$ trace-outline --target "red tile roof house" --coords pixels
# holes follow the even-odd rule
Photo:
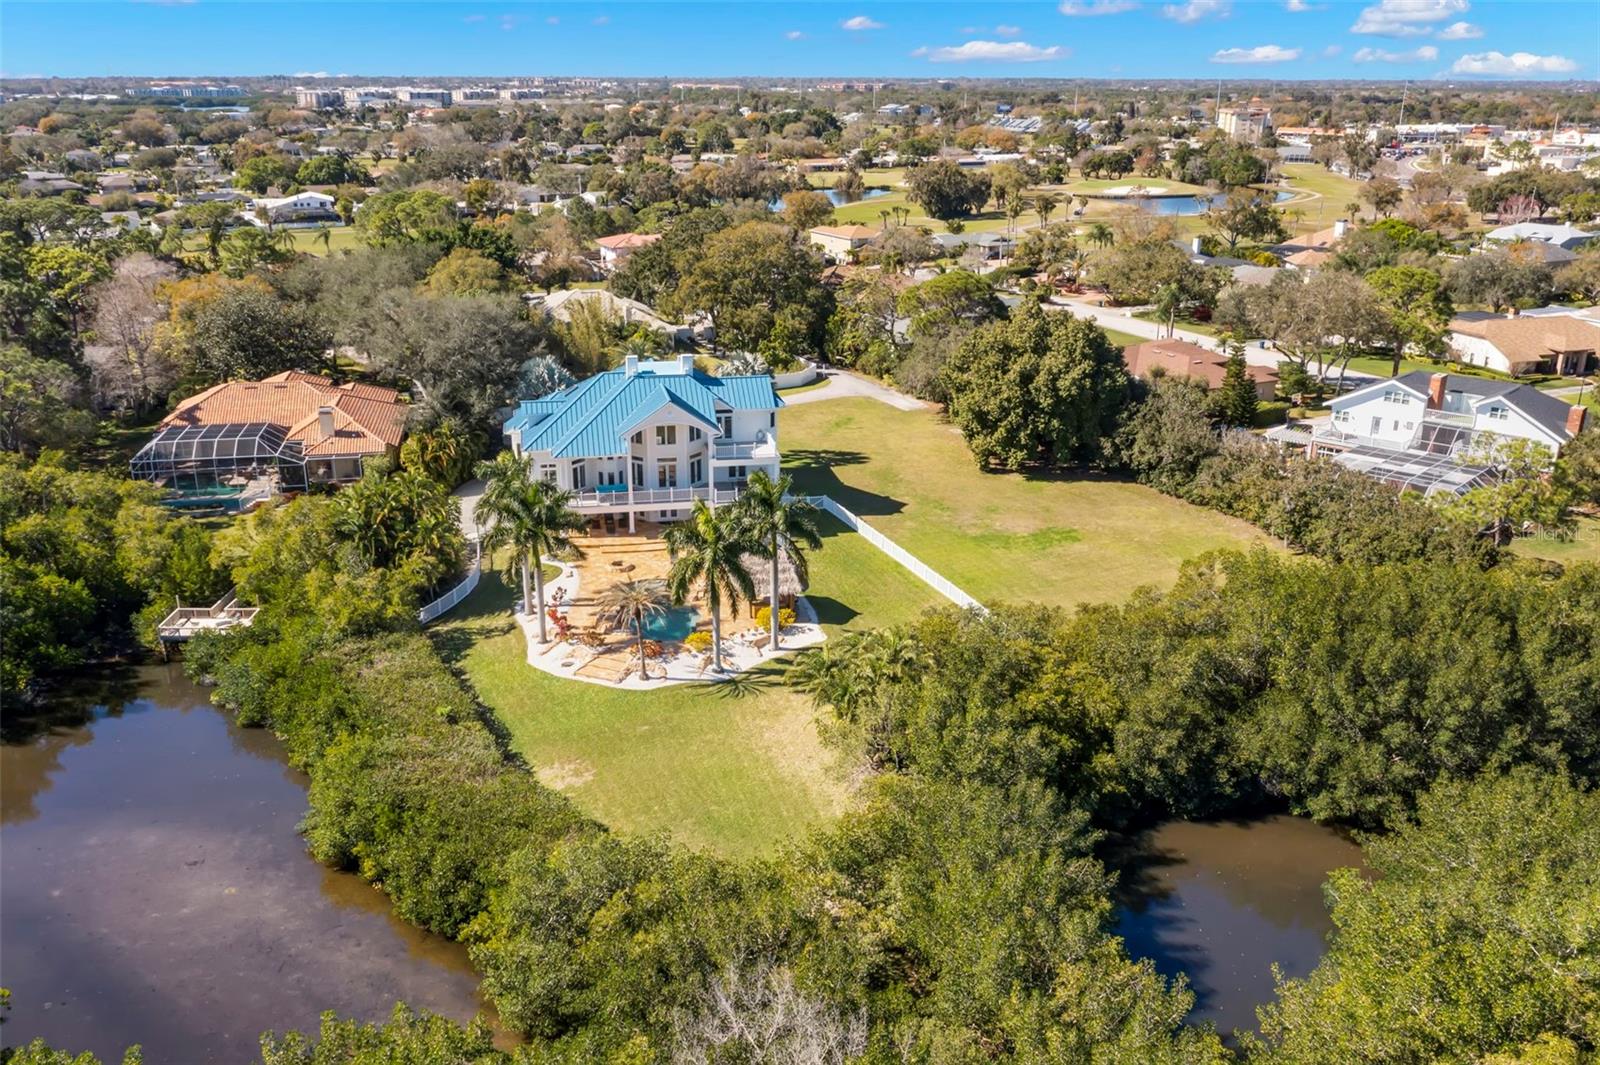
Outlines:
[[[366,458],[396,453],[404,435],[409,408],[393,389],[358,383],[335,384],[325,377],[288,370],[259,381],[228,381],[182,401],[160,424],[158,432],[130,461],[131,474],[181,491],[202,492],[272,477],[280,490],[300,491],[313,484],[340,484],[360,479]]]
[[[661,234],[648,234],[627,233],[598,238],[596,242],[599,246],[601,266],[605,271],[610,272],[620,269],[634,251],[652,244],[661,238]]]
[[[1150,341],[1125,347],[1123,357],[1130,373],[1147,379],[1159,372],[1169,376],[1189,378],[1209,390],[1220,386],[1224,378],[1227,356],[1184,340],[1167,339]],[[1255,385],[1258,399],[1271,401],[1278,386],[1279,376],[1273,369],[1248,365],[1245,372]]]

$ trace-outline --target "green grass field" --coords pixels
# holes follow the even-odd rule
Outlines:
[[[1302,195],[1281,205],[1291,230],[1300,233],[1313,232],[1330,227],[1339,219],[1350,216],[1345,206],[1358,200],[1358,192],[1363,183],[1326,170],[1319,164],[1284,164],[1281,170],[1291,189]]]
[[[486,574],[477,591],[429,632],[506,729],[511,745],[547,784],[567,794],[586,812],[616,829],[636,834],[667,833],[684,844],[734,855],[760,854],[839,812],[850,799],[843,774],[817,736],[810,699],[786,687],[776,666],[721,684],[680,685],[651,692],[629,691],[551,676],[526,664],[526,643],[508,613],[515,594],[497,574]],[[810,600],[829,634],[905,621],[944,600],[880,552],[830,518],[825,518],[825,547],[811,555]]]
[[[1567,564],[1581,562],[1600,562],[1600,519],[1584,517],[1579,519],[1572,539],[1564,540],[1540,536],[1518,538],[1511,543],[1511,551],[1520,556],[1546,559]]]
[[[832,496],[973,596],[984,601],[1037,601],[1064,606],[1120,600],[1139,585],[1170,583],[1185,560],[1211,549],[1270,542],[1250,525],[1171,499],[1143,486],[1101,478],[988,473],[978,470],[958,432],[930,411],[901,411],[873,400],[853,398],[786,408],[779,417],[786,467],[805,491]]]

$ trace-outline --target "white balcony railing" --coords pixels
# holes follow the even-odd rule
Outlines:
[[[705,486],[649,489],[635,488],[630,491],[623,485],[608,490],[592,488],[574,491],[569,504],[576,510],[639,507],[659,508],[676,505],[687,505],[696,500],[704,500],[715,505],[735,502],[741,489],[731,486]]]
[[[779,458],[776,443],[768,433],[760,432],[754,441],[734,441],[724,442],[712,441],[712,458],[714,462],[741,463],[762,462]]]

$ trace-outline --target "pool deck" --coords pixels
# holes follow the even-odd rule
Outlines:
[[[569,639],[558,638],[553,625],[548,627],[552,642],[540,645],[537,618],[520,613],[520,603],[515,615],[527,641],[529,664],[555,676],[620,688],[648,690],[671,684],[723,680],[794,650],[822,643],[825,637],[813,610],[803,597],[797,602],[797,622],[782,631],[782,649],[775,653],[765,646],[767,632],[757,627],[747,605],[721,610],[724,674],[711,670],[711,655],[689,651],[680,643],[662,642],[663,656],[648,661],[648,679],[639,678],[636,635],[628,628],[614,628],[598,618],[598,602],[605,591],[623,580],[664,579],[671,563],[657,524],[640,522],[638,533],[593,533],[573,539],[584,555],[575,562],[562,564],[562,574],[546,584],[546,605],[554,607],[569,627]],[[709,613],[702,598],[689,601],[699,611],[698,629],[710,630]]]

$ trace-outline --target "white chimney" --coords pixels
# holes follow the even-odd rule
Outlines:
[[[1202,244],[1202,237],[1198,235],[1192,238],[1191,245],[1192,254],[1197,255],[1203,255]]]
[[[1348,220],[1340,219],[1334,223],[1334,235],[1335,239],[1340,239],[1344,237],[1348,231],[1349,225]]]
[[[678,357],[678,363],[679,369],[682,374],[688,375],[693,373],[695,368],[695,355],[691,353],[680,353]]]
[[[630,354],[625,356],[624,363],[624,368],[625,376],[631,377],[637,374],[639,367],[639,361],[637,355]]]
[[[332,406],[321,406],[317,411],[319,432],[322,438],[328,438],[333,436],[335,432],[333,410]]]

